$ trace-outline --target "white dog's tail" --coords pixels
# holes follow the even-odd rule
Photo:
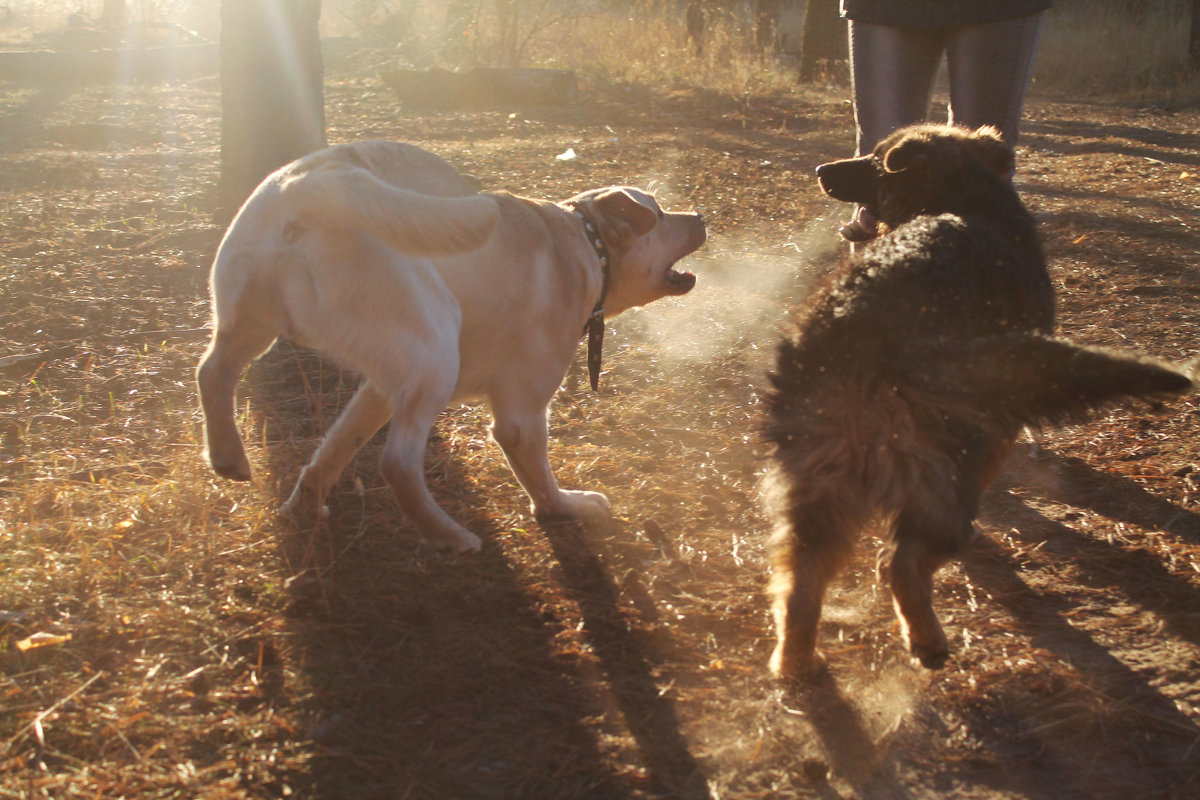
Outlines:
[[[478,247],[489,237],[499,218],[499,207],[493,198],[486,195],[446,198],[423,195],[393,186],[380,179],[366,169],[333,166],[314,170],[282,182],[279,188],[289,210],[297,212],[306,223],[369,230],[402,252],[420,256],[430,256],[457,253]]]

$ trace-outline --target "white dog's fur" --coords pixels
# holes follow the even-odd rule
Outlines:
[[[696,213],[663,213],[650,195],[628,187],[592,190],[559,205],[500,193],[475,194],[471,184],[437,156],[407,144],[368,142],[329,148],[285,166],[260,184],[233,220],[217,252],[211,275],[214,334],[197,371],[210,465],[221,476],[246,480],[251,471],[234,419],[234,389],[246,365],[282,336],[318,350],[362,373],[363,382],[302,473],[284,511],[322,514],[324,498],[354,454],[383,425],[391,421],[380,468],[408,519],[436,546],[458,551],[477,550],[481,540],[449,517],[432,499],[422,473],[426,441],[437,414],[452,401],[486,397],[493,413],[492,433],[539,516],[607,515],[608,501],[601,493],[558,489],[547,456],[547,406],[565,374],[584,325],[602,293],[601,260],[568,202],[574,203],[593,220],[610,253],[610,276],[604,302],[606,316],[693,288],[694,277],[671,266],[704,243],[705,226]]]

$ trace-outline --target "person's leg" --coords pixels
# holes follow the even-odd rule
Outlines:
[[[907,28],[850,22],[848,26],[852,92],[856,122],[856,155],[868,154],[877,143],[898,128],[925,120],[927,114],[934,81],[944,48],[943,29]]]
[[[1016,143],[1025,95],[1030,79],[1041,26],[1041,13],[987,24],[951,29],[946,45],[951,94],[950,123],[975,128],[984,125],[992,125],[998,128],[1008,143]]]
[[[856,155],[868,154],[878,143],[896,129],[926,119],[934,81],[943,51],[943,33],[941,29],[893,27],[850,21],[848,25],[852,91],[856,125]],[[860,206],[851,221],[840,229],[842,236],[853,243],[863,243],[877,235],[875,220]]]

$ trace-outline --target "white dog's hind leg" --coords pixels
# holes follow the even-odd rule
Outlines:
[[[476,551],[482,544],[478,537],[456,522],[438,505],[428,490],[424,473],[424,455],[428,436],[440,407],[431,413],[429,409],[397,408],[393,416],[380,466],[402,510],[413,525],[417,527],[425,538],[436,547],[457,552]]]
[[[501,447],[512,470],[531,499],[533,513],[538,517],[609,518],[609,502],[602,493],[588,491],[566,491],[558,487],[549,464],[547,448],[548,434],[545,404],[533,404],[519,403],[515,408],[507,402],[493,398],[494,421],[491,434]]]
[[[348,463],[369,439],[387,422],[392,412],[387,398],[369,382],[364,380],[356,393],[327,433],[308,464],[301,473],[291,495],[281,508],[280,512],[304,516],[326,516],[329,510],[323,505],[328,492],[340,477]]]
[[[403,512],[428,542],[440,549],[462,552],[479,550],[481,539],[453,520],[436,502],[427,488],[424,471],[424,456],[429,435],[437,416],[449,403],[458,377],[457,331],[435,324],[426,327],[426,339],[406,338],[397,342],[395,353],[404,353],[403,363],[399,357],[386,359],[372,375],[373,384],[389,399],[392,410],[390,426],[380,461],[380,468]]]
[[[254,359],[270,347],[276,337],[275,332],[266,327],[244,324],[236,327],[218,327],[196,371],[196,378],[203,412],[206,445],[209,462],[214,472],[223,477],[238,480],[250,480],[251,470],[235,420],[235,389],[245,367]]]

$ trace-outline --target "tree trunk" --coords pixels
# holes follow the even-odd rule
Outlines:
[[[846,60],[848,56],[848,45],[846,27],[839,14],[839,0],[808,0],[805,10],[802,33],[799,75],[800,82],[813,82],[820,77],[822,63]]]
[[[707,14],[703,0],[688,0],[685,15],[685,24],[687,35],[693,46],[695,55],[700,56],[703,51]]]
[[[1188,64],[1190,69],[1194,72],[1200,72],[1200,0],[1193,0],[1192,7],[1190,31],[1188,51]]]
[[[222,104],[221,169],[217,218],[226,222],[259,182],[274,169],[325,145],[325,123],[323,105],[323,68],[319,36],[320,0],[221,0],[221,70]]]
[[[104,0],[102,7],[101,22],[106,25],[115,27],[124,24],[126,19],[127,9],[125,0]]]
[[[780,17],[780,5],[779,0],[755,0],[755,43],[758,51],[768,53],[778,50],[778,32]]]

